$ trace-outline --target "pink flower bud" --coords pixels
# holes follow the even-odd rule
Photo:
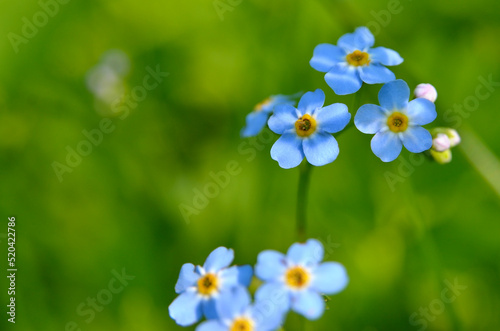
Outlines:
[[[437,92],[435,88],[430,84],[418,84],[414,91],[414,94],[416,98],[424,98],[434,103],[437,98]]]
[[[437,151],[440,152],[442,152],[450,148],[451,144],[450,145],[450,140],[446,134],[440,133],[433,139],[433,143],[432,148]]]

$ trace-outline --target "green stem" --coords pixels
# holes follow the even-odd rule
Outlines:
[[[300,171],[298,188],[297,201],[296,221],[298,240],[301,241],[306,241],[306,222],[307,208],[309,185],[310,181],[310,177],[312,166],[307,160],[304,160],[300,167]]]
[[[440,253],[435,243],[432,233],[429,232],[421,234],[425,236],[420,242],[425,261],[431,266],[434,271],[437,285],[442,287],[444,278],[443,265],[440,258]],[[453,330],[458,331],[462,331],[463,329],[462,324],[452,302],[446,308],[446,312],[449,318]],[[412,211],[414,212],[417,222],[424,232],[426,227],[422,210],[418,206],[414,206]],[[408,195],[408,197],[411,201],[415,201],[416,197],[413,187],[410,180]]]

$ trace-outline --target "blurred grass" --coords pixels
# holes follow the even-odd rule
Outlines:
[[[201,264],[213,248],[223,245],[236,249],[236,264],[255,263],[257,254],[264,249],[286,250],[294,240],[294,213],[298,170],[281,170],[269,156],[270,142],[250,161],[237,150],[242,142],[238,133],[253,105],[272,94],[321,89],[327,91],[327,103],[342,102],[351,105],[352,98],[335,96],[325,83],[322,75],[307,65],[315,45],[325,42],[335,43],[339,36],[375,19],[372,13],[387,9],[387,1],[283,1],[245,0],[220,20],[210,1],[89,1],[70,1],[16,54],[5,36],[0,43],[0,209],[2,217],[17,216],[18,318],[16,330],[63,330],[67,322],[76,321],[83,330],[180,330],[169,317],[167,307],[175,297],[173,289],[181,265],[186,262]],[[308,235],[338,244],[328,259],[343,262],[352,280],[346,291],[331,297],[330,308],[320,320],[308,323],[309,330],[419,330],[408,323],[410,315],[440,297],[445,279],[467,285],[467,289],[427,326],[429,330],[454,330],[449,313],[454,311],[464,330],[496,330],[500,328],[500,240],[500,207],[497,195],[468,161],[463,149],[453,149],[454,162],[445,166],[424,162],[392,192],[383,175],[388,171],[397,174],[402,160],[410,160],[407,152],[390,164],[381,163],[370,151],[369,137],[351,129],[339,136],[340,156],[333,164],[313,170],[311,187]],[[439,90],[437,126],[447,125],[442,113],[474,94],[480,76],[500,80],[499,63],[500,4],[492,0],[458,2],[425,0],[417,2],[401,1],[402,9],[376,36],[376,45],[396,49],[406,61],[392,70],[412,87],[422,82],[432,83]],[[125,120],[113,119],[116,129],[60,183],[51,167],[53,161],[64,162],[67,146],[75,147],[84,138],[81,132],[98,127],[101,117],[95,112],[93,98],[85,86],[85,74],[108,49],[121,49],[131,57],[132,67],[126,83],[130,88],[141,84],[147,68],[158,65],[170,74]],[[496,90],[462,121],[498,159],[500,153],[498,134],[500,127],[499,94]],[[210,180],[209,173],[223,170],[234,159],[243,170],[187,225],[179,211],[179,204],[192,204],[193,188],[202,189]],[[89,325],[75,311],[78,305],[107,286],[114,268],[137,276]],[[20,32],[24,15],[29,18],[40,9],[35,0],[0,4],[0,36]],[[375,103],[379,86],[363,86],[365,102]],[[2,289],[2,302],[8,299]],[[7,285],[2,276],[1,289]]]

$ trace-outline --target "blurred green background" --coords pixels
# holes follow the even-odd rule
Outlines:
[[[220,245],[235,248],[235,264],[255,264],[258,253],[266,248],[284,251],[296,240],[294,225],[298,169],[283,170],[268,155],[274,139],[241,140],[239,133],[248,112],[268,95],[322,89],[327,93],[327,103],[345,102],[354,116],[352,96],[336,97],[323,80],[323,75],[308,65],[316,44],[335,41],[358,26],[368,25],[376,35],[376,45],[398,50],[406,62],[391,69],[413,89],[419,83],[432,83],[438,91],[436,126],[453,126],[462,134],[463,144],[453,150],[453,163],[443,166],[428,161],[413,164],[407,150],[393,163],[383,163],[370,151],[370,137],[352,128],[338,136],[341,154],[334,163],[313,170],[308,213],[308,237],[321,239],[326,244],[327,258],[345,264],[351,280],[344,292],[330,297],[329,308],[320,320],[307,323],[307,330],[424,330],[451,330],[500,330],[500,192],[499,87],[482,88],[483,98],[475,96],[483,78],[500,82],[500,2],[492,0],[458,1],[321,1],[243,0],[224,3],[231,9],[219,14],[211,0],[191,1],[74,0],[60,5],[57,12],[44,23],[41,15],[36,34],[13,48],[12,33],[22,37],[22,27],[42,10],[36,1],[0,2],[0,210],[3,224],[0,228],[2,330],[64,330],[72,320],[83,330],[182,330],[168,317],[168,306],[175,297],[174,286],[182,263],[202,264],[209,252]],[[130,93],[157,66],[170,74],[127,114],[110,112],[88,88],[89,72],[103,61],[102,55],[115,48],[128,55],[131,69],[116,82],[118,93]],[[17,324],[6,323],[7,216],[17,217]],[[86,138],[81,131],[98,129],[102,118],[111,118],[114,129],[59,181],[52,163],[66,164],[67,146],[74,149]],[[195,192],[214,182],[209,173],[222,171],[232,162],[238,162],[238,174],[186,222],[179,208],[181,204],[192,206]],[[76,312],[79,305],[108,287],[114,271],[122,272],[136,276],[91,319]],[[441,292],[455,281],[464,287],[451,303],[442,302]],[[363,86],[363,103],[377,103],[376,95],[381,85]],[[387,180],[387,171],[402,179],[391,186]],[[427,309],[430,317],[423,317],[421,309]]]

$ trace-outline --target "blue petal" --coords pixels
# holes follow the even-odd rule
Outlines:
[[[301,115],[307,114],[305,113],[310,114],[315,110],[322,107],[324,103],[325,99],[325,95],[323,91],[320,89],[315,90],[317,91],[312,92],[308,92],[304,94],[300,100],[298,106],[298,110],[303,114]]]
[[[399,155],[402,149],[402,144],[397,134],[390,131],[385,131],[383,132],[379,132],[372,138],[371,143],[371,147],[374,154],[380,158],[384,162],[389,162],[395,160]]]
[[[336,94],[341,95],[345,95],[354,93],[358,91],[362,86],[362,82],[360,78],[358,73],[354,67],[348,66],[341,64],[335,64],[332,68],[325,76],[325,80],[327,84],[331,87]]]
[[[215,298],[210,298],[210,299],[202,301],[202,307],[203,313],[207,320],[208,319],[215,319],[219,318],[219,317],[216,306],[216,302]]]
[[[351,52],[357,49],[360,50],[366,50],[374,45],[374,37],[367,27],[358,27],[354,33],[350,33],[346,34],[339,38],[337,45],[345,49],[349,52]]]
[[[217,310],[221,319],[233,319],[235,316],[240,315],[244,312],[249,305],[251,300],[250,296],[247,290],[243,286],[239,286],[232,289],[221,294],[217,302]]]
[[[361,80],[368,84],[373,84],[386,83],[394,80],[395,76],[393,72],[388,69],[380,64],[374,63],[367,66],[361,67],[359,69],[359,73]]]
[[[287,252],[287,258],[297,264],[304,265],[315,265],[322,261],[324,254],[324,249],[322,243],[315,239],[310,239],[305,243],[295,243],[291,246]]]
[[[265,126],[269,116],[269,113],[264,111],[250,112],[246,117],[246,126],[242,129],[241,134],[242,137],[247,137],[256,136]]]
[[[274,144],[271,149],[271,155],[272,159],[277,160],[281,168],[288,169],[298,166],[302,162],[304,155],[302,148],[302,141],[293,131],[289,131],[291,132],[284,133]]]
[[[316,132],[316,133],[303,141],[303,150],[307,161],[313,165],[318,166],[322,166],[332,162],[336,159],[339,153],[339,149],[338,144],[335,138],[330,134],[326,132]]]
[[[313,272],[314,276],[311,286],[313,288],[319,292],[327,294],[333,294],[337,293],[341,291],[347,286],[348,282],[348,277],[345,268],[342,264],[335,262],[325,262],[318,266]]]
[[[284,318],[284,313],[281,308],[274,305],[269,302],[267,303],[263,301],[258,301],[250,308],[249,313],[250,317],[254,320],[255,324],[255,331],[267,331],[274,330],[278,329],[283,322]]]
[[[212,321],[207,321],[200,324],[196,329],[196,331],[227,331],[227,326],[226,326],[219,321],[217,320],[210,320]]]
[[[284,132],[293,128],[298,118],[297,114],[297,110],[292,106],[288,105],[279,105],[275,107],[274,114],[269,118],[268,123],[269,128],[274,132],[278,134],[283,134]]]
[[[339,47],[329,44],[320,44],[315,47],[312,59],[310,61],[310,65],[315,69],[321,72],[327,72],[331,69],[333,65],[339,62],[345,62],[346,52]]]
[[[384,65],[388,66],[392,66],[401,64],[403,62],[403,58],[395,51],[384,47],[377,47],[369,50],[370,59],[374,62],[378,62]]]
[[[387,110],[399,110],[406,109],[410,95],[410,90],[406,82],[402,80],[396,80],[383,85],[379,93],[378,98],[381,106]]]
[[[424,125],[429,123],[435,120],[437,116],[435,104],[429,100],[422,98],[418,98],[409,102],[407,109],[407,114],[409,118],[410,125]]]
[[[325,304],[324,300],[321,295],[313,291],[307,290],[301,292],[297,292],[294,296],[292,304],[292,310],[302,315],[310,320],[315,320],[322,316],[325,309]]]
[[[290,295],[288,291],[283,283],[275,282],[270,283],[266,283],[258,288],[255,294],[255,301],[263,305],[267,305],[273,309],[277,309],[281,312],[285,312],[289,310],[290,306]]]
[[[212,251],[206,260],[204,266],[203,266],[206,272],[215,272],[230,265],[234,258],[234,251],[225,247],[219,247]]]
[[[195,272],[195,267],[194,265],[190,263],[185,263],[181,268],[181,269],[178,280],[175,286],[175,292],[178,293],[184,292],[187,288],[195,285],[200,276],[199,274]]]
[[[262,280],[267,281],[277,280],[285,273],[286,269],[286,259],[285,255],[279,252],[271,250],[267,250],[262,252],[258,254],[257,263],[255,269],[256,276]]]
[[[231,267],[223,269],[218,274],[223,287],[226,288],[230,288],[239,285],[239,278],[240,274],[239,271],[238,266],[231,266]]]
[[[413,153],[419,153],[427,150],[432,147],[432,137],[430,133],[425,129],[419,126],[410,126],[402,135],[402,140],[403,144],[407,150]]]
[[[344,129],[350,120],[351,116],[346,105],[341,103],[337,103],[318,109],[315,113],[315,118],[318,124],[318,129],[330,133],[335,133],[340,131]]]
[[[200,302],[202,298],[196,294],[198,293],[189,291],[181,294],[170,304],[169,308],[169,314],[172,319],[174,319],[176,323],[182,326],[188,326],[193,324],[197,322],[201,319],[202,315],[202,310]]]
[[[237,267],[238,273],[238,283],[246,287],[248,287],[250,284],[253,274],[253,270],[251,266],[249,265],[242,265],[244,266],[239,266]]]
[[[354,123],[358,130],[364,133],[369,134],[373,134],[378,132],[386,126],[387,116],[384,111],[382,107],[372,104],[365,104],[359,108],[356,114],[354,119]]]

